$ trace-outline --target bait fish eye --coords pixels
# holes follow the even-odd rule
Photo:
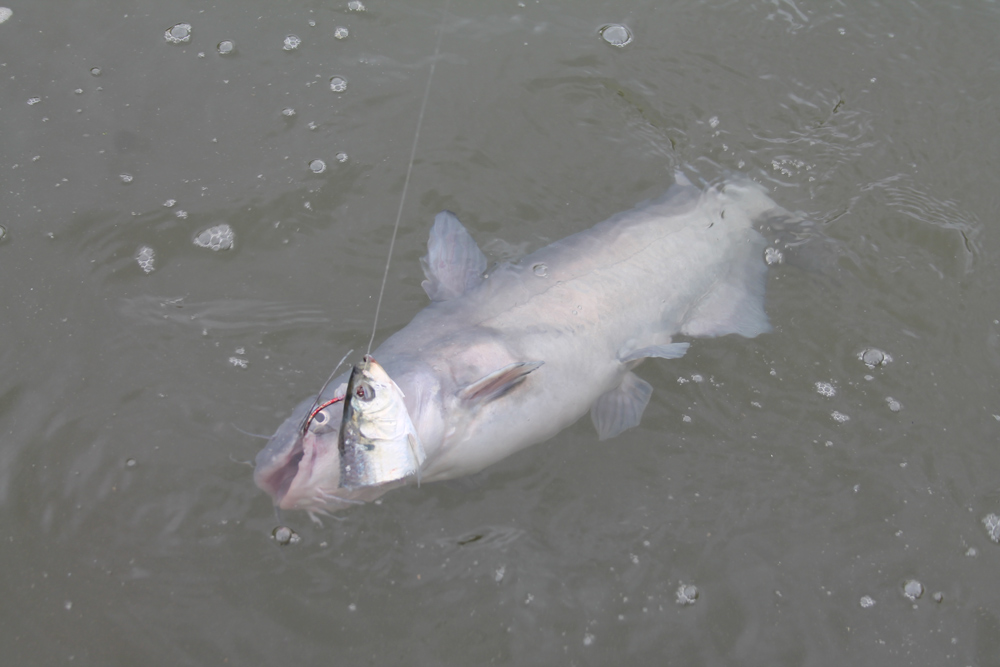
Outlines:
[[[360,383],[355,390],[355,395],[364,402],[371,402],[375,397],[375,391],[373,387],[366,383]]]

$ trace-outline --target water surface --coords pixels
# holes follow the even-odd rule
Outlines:
[[[1000,551],[982,521],[1000,510],[1000,327],[996,168],[1000,63],[991,45],[1000,29],[1000,6],[984,0],[955,3],[599,2],[390,2],[215,3],[145,2],[13,3],[0,28],[0,184],[3,201],[0,244],[0,641],[11,664],[569,664],[997,664],[1000,653]],[[775,331],[755,339],[697,340],[683,360],[647,362],[638,372],[656,388],[641,426],[602,444],[588,420],[467,480],[402,489],[318,527],[296,512],[283,518],[301,539],[280,547],[271,536],[278,521],[246,464],[264,442],[239,432],[271,433],[300,399],[316,391],[345,350],[365,346],[438,31],[441,45],[376,340],[402,327],[425,304],[419,262],[434,213],[454,210],[494,262],[529,252],[665,191],[675,168],[707,181],[737,170],[768,186],[774,199],[812,222],[816,239],[770,269],[767,306]]]

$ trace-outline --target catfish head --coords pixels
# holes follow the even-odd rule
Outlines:
[[[420,465],[427,457],[406,408],[403,393],[382,367],[369,355],[352,370],[347,382],[333,382],[334,390],[302,402],[271,438],[268,444],[256,457],[254,478],[257,485],[272,496],[275,505],[282,509],[300,509],[315,513],[326,513],[375,499],[419,472]]]

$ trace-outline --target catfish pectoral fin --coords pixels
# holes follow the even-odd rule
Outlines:
[[[516,362],[493,372],[459,391],[458,396],[462,401],[474,403],[485,403],[496,399],[508,392],[529,374],[544,364],[542,361],[529,361],[527,362]]]

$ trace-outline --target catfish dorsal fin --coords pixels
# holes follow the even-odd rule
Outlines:
[[[458,396],[462,401],[482,404],[498,398],[508,392],[529,374],[545,363],[541,361],[531,361],[527,362],[515,362],[489,374],[458,391]]]
[[[426,279],[422,283],[422,287],[432,301],[442,301],[457,298],[483,281],[482,275],[487,268],[487,260],[471,236],[454,214],[448,211],[442,211],[436,216],[428,241],[428,254],[420,260]]]

